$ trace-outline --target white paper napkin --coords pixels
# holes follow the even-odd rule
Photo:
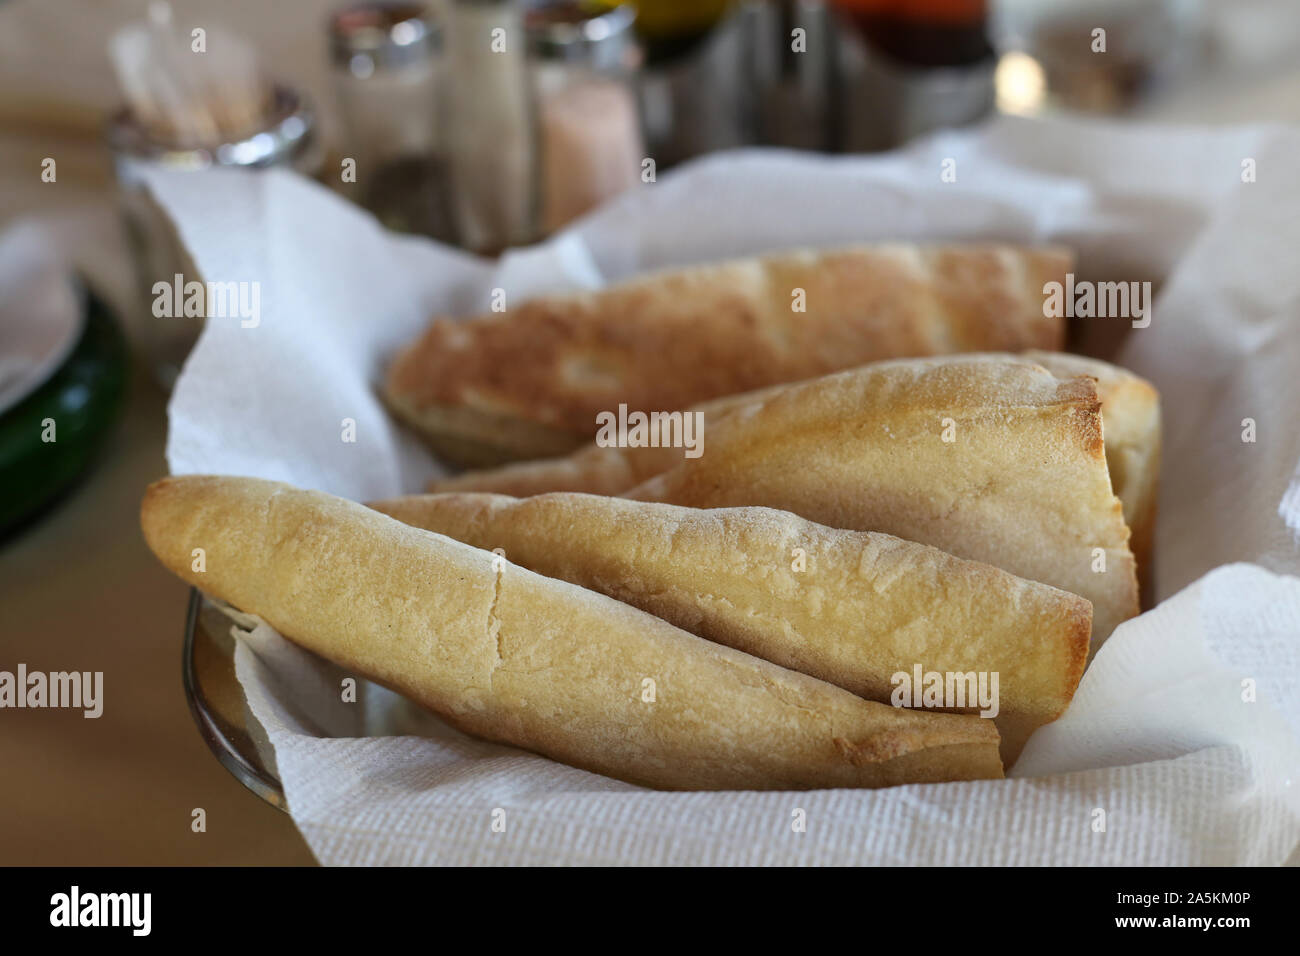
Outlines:
[[[421,715],[384,737],[322,737],[339,702],[319,692],[310,657],[263,625],[240,641],[235,662],[253,712],[268,732],[295,821],[324,863],[870,863],[1211,864],[1300,862],[1300,709],[1294,689],[1300,673],[1300,426],[1300,276],[1294,268],[1300,194],[1291,172],[1300,132],[1283,129],[1133,129],[1092,123],[1004,121],[972,134],[946,133],[889,156],[836,159],[757,150],[711,157],[624,196],[553,241],[491,265],[424,242],[393,237],[320,187],[282,173],[161,175],[151,183],[206,280],[261,282],[261,323],[211,319],[176,387],[168,446],[171,471],[237,473],[280,479],[362,500],[416,490],[435,466],[383,411],[373,391],[385,359],[437,310],[481,311],[494,287],[517,299],[537,291],[614,279],[640,270],[789,247],[889,238],[1060,241],[1079,250],[1081,277],[1163,281],[1150,328],[1133,331],[1119,359],[1162,389],[1167,429],[1156,568],[1160,606],[1117,630],[1091,665],[1066,716],[1035,734],[1009,781],[804,793],[655,793],[457,734]],[[1242,182],[1242,160],[1255,159],[1257,182]],[[944,160],[955,160],[957,182],[940,181]],[[345,418],[356,422],[356,443],[340,440]],[[1246,418],[1254,419],[1256,442],[1241,441]]]

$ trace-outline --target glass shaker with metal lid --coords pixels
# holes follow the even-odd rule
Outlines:
[[[459,244],[475,252],[494,255],[508,247],[526,244],[537,238],[536,197],[537,169],[535,120],[521,5],[515,0],[449,0],[448,63],[449,69],[447,133],[452,205]]]
[[[356,199],[390,228],[452,240],[454,231],[449,210],[442,116],[444,75],[441,24],[426,6],[409,2],[369,2],[348,7],[331,16],[329,28],[334,87],[343,119],[344,139],[339,145],[341,190]]]
[[[613,9],[575,0],[530,3],[525,18],[537,114],[540,174],[539,197],[541,231],[549,233],[640,181],[645,154],[636,99],[629,80],[641,57],[632,31],[636,11],[624,5]]]

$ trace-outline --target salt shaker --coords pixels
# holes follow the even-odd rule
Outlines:
[[[603,11],[575,0],[563,0],[530,5],[525,16],[539,134],[541,231],[551,233],[607,199],[639,182],[645,153],[635,95],[629,78],[638,64],[640,51],[633,36],[634,10],[625,6]]]

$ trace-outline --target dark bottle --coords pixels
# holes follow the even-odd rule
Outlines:
[[[846,20],[857,28],[871,48],[905,66],[922,68],[967,66],[984,62],[994,54],[988,38],[986,0],[835,0]]]
[[[974,122],[990,114],[996,101],[993,81],[996,57],[988,35],[987,0],[833,0],[840,22],[840,74],[838,140],[846,151],[866,151],[891,148],[930,130]]]

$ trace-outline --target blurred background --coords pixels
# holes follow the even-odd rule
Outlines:
[[[847,154],[888,150],[937,129],[979,124],[998,114],[1088,113],[1127,123],[1300,123],[1300,5],[1291,0],[637,0],[629,3],[472,0],[346,4],[333,0],[0,0],[0,669],[104,671],[104,716],[86,721],[79,711],[0,710],[0,864],[309,863],[312,858],[286,815],[251,794],[217,762],[195,724],[180,672],[187,590],[153,561],[138,533],[137,508],[145,484],[165,473],[166,400],[202,319],[155,318],[148,304],[151,283],[186,271],[186,255],[141,188],[148,169],[292,168],[366,208],[392,229],[428,236],[485,256],[543,239],[623,190],[642,188],[700,154],[739,148],[785,148]],[[206,810],[207,832],[190,829],[193,809]]]

